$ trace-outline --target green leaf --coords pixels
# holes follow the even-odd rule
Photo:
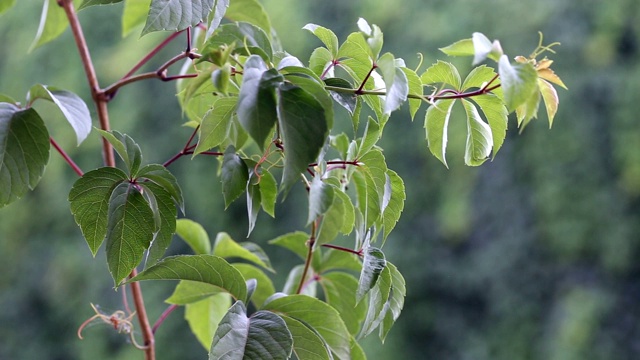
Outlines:
[[[356,173],[363,173],[365,184],[361,182],[356,184],[359,196],[358,205],[361,209],[362,214],[365,216],[365,226],[370,227],[379,220],[383,209],[383,198],[386,181],[386,176],[387,168],[384,156],[381,151],[377,149],[373,149],[359,158],[361,165],[357,167]]]
[[[36,36],[30,47],[29,52],[57,38],[64,32],[68,25],[68,21],[64,9],[57,4],[57,0],[44,0],[42,12],[39,25]]]
[[[462,89],[466,91],[471,88],[482,88],[489,82],[493,80],[491,84],[492,87],[501,83],[495,72],[493,68],[487,67],[486,65],[482,65],[474,68],[467,76],[462,85]]]
[[[259,1],[255,0],[233,0],[235,1],[230,1],[229,6],[226,12],[225,17],[230,20],[235,21],[242,21],[254,24],[261,28],[266,34],[271,34],[271,24],[266,11]]]
[[[176,232],[192,249],[197,255],[211,254],[211,242],[204,228],[200,224],[188,219],[183,218],[176,221]]]
[[[329,93],[334,100],[343,107],[353,116],[356,109],[357,103],[357,95],[351,92],[330,91]],[[338,88],[352,89],[351,83],[344,79],[340,78],[329,78],[323,80],[327,86],[340,87]]]
[[[142,260],[144,251],[148,248],[153,238],[155,228],[154,215],[148,203],[135,185],[128,182],[122,182],[114,188],[109,200],[106,245],[107,262],[116,286],[120,284]]]
[[[252,265],[240,263],[235,263],[231,265],[240,272],[245,279],[254,279],[257,281],[257,285],[251,298],[251,301],[255,304],[256,308],[261,308],[263,304],[269,297],[275,293],[275,288],[270,278],[260,269]]]
[[[321,336],[313,329],[304,323],[289,316],[281,315],[282,319],[286,322],[287,326],[293,337],[293,350],[298,360],[334,360],[327,345]]]
[[[401,69],[404,73],[407,79],[409,92],[410,94],[419,95],[423,95],[423,85],[421,80],[419,76],[413,70],[403,67],[399,69]],[[422,104],[422,100],[418,99],[408,99],[411,117],[412,121],[416,113]]]
[[[185,280],[179,282],[171,296],[164,301],[168,303],[178,305],[186,305],[192,303],[197,302],[217,294],[224,292],[219,287],[209,284],[200,282]],[[222,313],[224,313],[230,304],[229,303]],[[225,295],[229,295],[225,293]]]
[[[447,167],[446,156],[445,158],[447,143],[447,130],[452,108],[455,100],[451,99],[436,101],[434,105],[428,108],[425,118],[425,123],[426,135],[428,142],[429,149],[433,155],[443,163]]]
[[[331,64],[333,57],[329,50],[323,47],[319,47],[314,50],[311,55],[309,61],[309,67],[317,76],[321,76],[324,74],[328,76],[332,76],[333,72],[330,68],[326,74],[325,71]]]
[[[323,106],[316,98],[304,89],[291,85],[286,84],[279,87],[277,91],[278,100],[278,120],[285,151],[284,168],[280,191],[286,194],[293,184],[300,179],[300,174],[306,170],[309,164],[315,162],[326,141],[329,130]]]
[[[540,91],[534,91],[528,100],[516,108],[516,115],[519,128],[521,132],[526,126],[533,118],[537,118],[537,114],[539,106],[541,100],[541,96]]]
[[[404,182],[397,173],[392,170],[387,170],[386,176],[385,193],[385,199],[389,199],[383,202],[387,204],[383,210],[383,218],[384,230],[383,241],[385,241],[390,233],[396,225],[404,208],[404,203],[406,196]]]
[[[207,54],[214,52],[222,46],[226,46],[234,43],[235,45],[233,52],[239,54],[247,56],[253,54],[258,55],[265,61],[269,62],[273,56],[272,45],[266,32],[255,25],[245,22],[237,22],[239,23],[226,24],[218,27],[205,44],[202,52],[204,56],[203,60],[211,61]]]
[[[127,135],[114,130],[110,131],[106,131],[99,129],[97,129],[101,134],[113,147],[124,162],[129,172],[130,176],[136,177],[142,160],[142,154],[139,146],[132,138]]]
[[[373,247],[368,247],[364,254],[362,270],[360,274],[356,296],[356,302],[359,303],[362,299],[375,285],[381,272],[383,271],[386,266],[386,262],[384,254],[380,249]]]
[[[389,308],[388,302],[391,294],[391,285],[392,287],[390,270],[386,266],[379,275],[379,279],[369,292],[367,312],[359,337],[364,337],[369,334],[382,323]]]
[[[366,360],[367,358],[365,352],[355,339],[356,338],[352,337],[351,336],[350,341],[351,360]]]
[[[194,156],[222,144],[229,137],[229,131],[232,115],[234,114],[237,102],[237,98],[229,97],[218,98],[213,105],[212,109],[206,113],[201,123],[199,133],[199,140],[196,148],[194,152]]]
[[[237,269],[230,265],[227,261],[220,257],[212,255],[180,255],[166,258],[155,265],[146,269],[130,280],[127,283],[146,280],[186,280],[197,281],[217,286],[228,292],[237,300],[244,300],[247,295],[245,280]]]
[[[239,243],[235,242],[226,232],[221,232],[217,235],[214,246],[213,254],[220,257],[227,258],[238,258],[246,260],[263,267],[270,271],[275,272],[271,266],[269,259],[265,252],[257,244],[249,242]]]
[[[251,55],[245,63],[243,73],[243,80],[239,95],[237,107],[237,113],[239,122],[260,148],[264,151],[264,144],[267,138],[272,132],[272,130],[278,118],[273,88],[273,82],[283,81],[281,75],[274,69],[267,71],[264,61],[257,55]]]
[[[219,26],[222,20],[226,13],[229,6],[230,0],[215,0],[214,10],[210,13],[207,31],[207,37],[211,36],[211,35]]]
[[[151,266],[158,262],[164,255],[171,242],[176,229],[176,221],[177,211],[172,197],[168,191],[163,187],[153,182],[146,182],[140,185],[145,191],[145,196],[151,196],[156,200],[159,223],[159,228],[155,233],[145,261],[145,267]]]
[[[334,189],[334,198],[330,207],[323,217],[318,233],[316,241],[316,246],[328,243],[334,240],[340,231],[346,234],[351,233],[351,228],[355,219],[353,206],[348,196],[340,190]],[[348,224],[345,222],[351,222]]]
[[[191,330],[205,349],[209,350],[215,334],[218,328],[218,325],[231,305],[231,299],[229,295],[225,293],[219,293],[199,301],[185,305],[185,314],[184,316],[188,323]]]
[[[446,84],[452,86],[455,90],[459,90],[461,86],[461,79],[458,71],[453,64],[446,62],[438,61],[427,69],[421,76],[421,82],[425,85],[429,85],[439,83]]]
[[[365,35],[367,39],[367,43],[370,49],[370,54],[373,60],[374,59],[378,58],[380,52],[383,45],[383,35],[379,27],[375,24],[369,25],[365,19],[359,18],[357,24],[361,32]]]
[[[503,57],[503,52],[500,43],[496,39],[493,43],[483,34],[478,32],[472,33],[472,40],[474,48],[474,59],[472,64],[474,65],[478,64],[486,59],[487,57],[497,62],[502,55]]]
[[[285,360],[289,358],[293,347],[293,338],[285,322],[280,316],[268,311],[258,311],[248,317],[243,303],[238,300],[228,311],[219,324],[212,343],[209,355],[210,360],[226,359],[269,360]]]
[[[290,271],[285,282],[282,292],[286,294],[291,295],[298,293],[305,266],[301,264],[293,267]],[[314,277],[313,271],[309,271],[305,274],[305,278],[302,282],[304,286],[300,289],[300,293],[312,297],[317,297],[317,282]]]
[[[214,0],[152,0],[151,5],[145,26],[142,31],[142,35],[157,31],[179,31],[190,27],[194,27],[201,22],[205,22],[214,5]]]
[[[467,115],[467,138],[465,154],[465,164],[469,166],[478,166],[485,162],[489,157],[493,143],[492,133],[489,125],[482,120],[475,105],[466,99],[461,99]]]
[[[82,4],[79,6],[77,10],[79,11],[85,8],[98,5],[106,5],[118,3],[122,2],[124,0],[84,0]]]
[[[313,221],[327,212],[331,206],[334,200],[334,188],[330,185],[322,181],[319,174],[316,174],[313,179],[309,191],[309,212],[307,221],[307,225],[311,224]]]
[[[72,127],[76,133],[78,146],[81,144],[91,131],[91,117],[87,106],[83,100],[75,94],[71,92],[53,87],[38,84],[33,86],[29,91],[27,96],[29,102],[33,102],[34,100],[39,98],[51,101],[56,104]]]
[[[170,171],[163,166],[158,164],[149,164],[140,169],[137,174],[138,179],[144,179],[152,182],[156,184],[169,194],[171,198],[180,208],[184,214],[184,200],[182,192],[177,182],[177,180]]]
[[[302,28],[309,31],[322,41],[331,54],[333,58],[337,58],[338,55],[339,45],[337,36],[329,29],[315,24],[309,23]]]
[[[222,183],[222,190],[226,208],[235,200],[246,191],[249,178],[249,170],[245,162],[235,152],[235,148],[231,145],[226,148],[225,153],[223,158],[221,174],[220,178]]]
[[[404,72],[400,68],[395,65],[395,57],[390,53],[386,53],[377,60],[378,69],[381,71],[383,79],[385,83],[386,93],[384,105],[384,114],[388,115],[392,112],[396,110],[406,101],[409,90],[408,84],[408,80]]]
[[[261,195],[261,202],[262,208],[266,213],[275,218],[275,205],[277,198],[277,184],[275,178],[269,171],[265,171],[260,174],[260,182],[258,183]]]
[[[122,36],[125,37],[129,35],[135,28],[145,23],[148,12],[151,5],[151,0],[125,0],[124,8],[122,16]]]
[[[120,169],[109,167],[103,167],[86,173],[79,179],[74,184],[69,194],[70,208],[76,222],[80,227],[93,256],[95,256],[106,235],[108,214],[109,200],[115,187],[127,179],[126,174]]]
[[[300,257],[303,261],[306,260],[308,248],[306,244],[309,239],[309,234],[303,232],[297,231],[298,232],[289,233],[278,237],[268,242],[269,244],[274,245],[280,246],[290,250]]]
[[[474,49],[474,45],[472,39],[466,39],[460,40],[446,47],[438,49],[449,56],[474,56],[475,52]]]
[[[404,278],[394,265],[388,262],[387,264],[391,277],[391,293],[388,300],[388,310],[385,315],[383,322],[380,325],[380,337],[383,342],[392,326],[399,317],[402,309],[403,309],[406,292],[406,287]]]
[[[319,273],[326,273],[332,270],[351,270],[356,272],[360,272],[362,268],[362,264],[358,256],[352,253],[339,250],[334,250],[332,249],[325,252],[323,256],[320,264],[315,270]]]
[[[0,103],[0,208],[24,196],[28,190],[34,189],[40,181],[49,158],[49,135],[43,121],[35,110],[31,108],[23,110],[14,105],[7,103]]]
[[[15,5],[16,1],[17,0],[1,0],[0,3],[0,15],[1,15],[7,11]]]
[[[541,94],[544,101],[549,123],[549,128],[551,128],[553,124],[553,121],[558,109],[559,99],[558,95],[554,87],[547,81],[542,79],[538,79],[538,86]]]
[[[485,95],[477,96],[473,98],[476,104],[480,107],[486,118],[491,129],[493,144],[493,156],[494,158],[504,142],[506,135],[508,120],[508,112],[502,100],[494,94],[486,94]]]
[[[18,106],[19,104],[16,100],[9,96],[5,94],[0,94],[0,103],[7,103]]]
[[[365,154],[377,143],[381,136],[381,130],[379,124],[369,115],[366,129],[365,127],[364,135],[360,144],[359,150],[359,154]]]
[[[313,96],[323,108],[326,121],[328,128],[333,128],[333,102],[328,92],[324,87],[324,82],[318,78],[314,73],[305,68],[299,67],[288,67],[281,69],[281,72],[286,73],[285,80],[301,88]]]
[[[255,226],[258,214],[261,207],[262,200],[261,199],[261,194],[259,184],[257,183],[258,179],[255,173],[252,172],[246,185],[246,195],[248,218],[248,232],[247,237],[250,235]]]
[[[531,98],[531,97],[537,89],[537,81],[538,77],[535,68],[529,63],[517,63],[513,66],[509,61],[506,55],[502,55],[499,61],[499,73],[503,90],[505,103],[510,113]]]
[[[315,298],[309,297],[305,295],[290,295],[275,299],[265,304],[263,309],[294,318],[306,324],[317,331],[324,339],[332,351],[338,359],[350,359],[349,331],[337,311],[329,305]]]
[[[352,276],[342,272],[333,272],[322,275],[320,283],[323,288],[327,303],[337,310],[340,314],[351,335],[356,335],[360,327],[360,323],[364,320],[366,312],[366,305],[364,302],[356,303],[355,298],[349,295],[355,293],[358,288],[358,281]]]

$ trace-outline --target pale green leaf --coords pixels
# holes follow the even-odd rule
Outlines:
[[[355,339],[356,338],[352,337],[350,339],[350,347],[351,355],[350,360],[366,360],[367,358],[365,352]]]
[[[546,111],[548,116],[549,126],[551,128],[553,124],[553,120],[558,109],[559,99],[558,95],[554,87],[547,81],[542,79],[538,79],[538,85],[543,99],[545,104]]]
[[[233,21],[242,21],[254,24],[261,28],[266,34],[271,35],[271,25],[269,17],[264,8],[258,0],[234,0],[229,2],[229,6],[226,12],[225,17]]]
[[[88,108],[84,101],[78,96],[71,92],[53,87],[38,84],[33,86],[29,91],[27,98],[30,103],[39,98],[51,101],[59,108],[75,132],[77,139],[77,144],[80,145],[87,137],[91,130],[91,116]]]
[[[540,91],[534,91],[530,97],[526,101],[516,108],[516,115],[519,128],[520,126],[520,132],[525,128],[532,119],[537,118],[537,115],[541,98]]]
[[[499,73],[503,90],[505,103],[509,112],[513,111],[519,106],[529,100],[537,89],[538,86],[536,81],[538,77],[535,68],[529,63],[519,63],[512,65],[505,54],[499,59]]]
[[[49,159],[49,134],[42,119],[34,109],[21,109],[14,105],[7,103],[0,103],[0,208],[20,198],[38,185]]]
[[[153,238],[155,228],[154,215],[148,203],[135,185],[128,182],[122,182],[113,189],[109,200],[106,242],[106,253],[109,269],[116,286],[120,284],[142,260],[144,252],[149,246]]]
[[[471,88],[482,88],[491,81],[491,87],[492,87],[501,83],[494,70],[494,69],[485,65],[480,66],[476,67],[467,75],[462,86],[462,90],[466,91]]]
[[[257,285],[250,300],[255,304],[256,308],[261,308],[266,299],[275,293],[275,288],[270,278],[260,269],[250,264],[236,263],[231,265],[240,272],[245,279],[254,279],[257,281]]]
[[[260,175],[259,187],[261,195],[261,201],[262,209],[268,214],[273,217],[275,217],[275,205],[277,198],[277,193],[278,193],[276,181],[274,177],[271,173],[267,171],[263,171]]]
[[[230,4],[230,0],[215,0],[214,10],[210,13],[207,31],[207,37],[211,36],[211,35],[219,26],[222,20],[225,15]]]
[[[489,125],[482,120],[475,105],[466,99],[462,100],[467,116],[467,139],[465,153],[465,164],[471,166],[478,166],[487,160],[491,152],[493,141],[491,129]]]
[[[300,174],[306,170],[309,164],[314,163],[326,141],[329,130],[323,106],[312,94],[301,88],[286,84],[279,87],[277,91],[278,100],[278,117],[279,127],[285,150],[284,168],[280,191],[286,194],[293,184],[300,179]]]
[[[194,156],[222,144],[228,138],[231,119],[236,107],[237,102],[237,98],[229,97],[218,98],[213,105],[211,110],[203,117],[199,132],[199,140],[196,148],[194,152]]]
[[[354,297],[349,295],[356,292],[358,288],[358,281],[351,275],[341,272],[333,272],[322,275],[320,283],[323,288],[327,303],[337,310],[340,314],[349,331],[352,335],[356,335],[360,327],[360,323],[364,320],[366,311],[366,305],[363,301],[357,304]]]
[[[185,305],[203,300],[214,295],[224,292],[223,290],[216,286],[207,283],[185,280],[179,282],[171,296],[164,301],[168,303],[178,305]],[[223,312],[227,309],[230,304],[229,303]],[[229,295],[225,293],[225,295]]]
[[[106,5],[118,3],[122,2],[124,0],[84,0],[77,10],[79,11],[85,8],[98,5]]]
[[[135,28],[145,23],[151,4],[151,0],[125,0],[124,8],[122,16],[122,36],[125,37],[129,35]]]
[[[324,252],[320,265],[315,268],[318,273],[326,273],[332,270],[349,270],[359,272],[362,270],[362,264],[359,257],[352,253],[339,250],[330,249],[330,250]]]
[[[205,22],[214,5],[214,0],[152,0],[145,26],[142,31],[142,35],[157,31],[179,31],[187,28],[196,26],[201,22]]]
[[[385,241],[390,233],[396,225],[404,208],[404,203],[406,196],[404,182],[397,173],[392,170],[387,170],[386,176],[385,193],[385,199],[389,197],[383,210],[383,218],[384,230],[383,241]]]
[[[264,305],[264,310],[268,310],[294,318],[306,324],[317,331],[324,339],[332,351],[338,359],[350,359],[349,331],[337,311],[329,305],[317,299],[303,295],[289,295],[272,300]]]
[[[238,258],[249,261],[264,268],[274,272],[268,257],[262,248],[257,244],[250,242],[237,243],[226,232],[220,232],[217,236],[214,245],[213,254],[225,258]]]
[[[268,242],[269,244],[274,245],[280,246],[290,250],[300,257],[300,259],[305,260],[307,256],[308,248],[306,244],[309,239],[309,234],[299,231],[291,233],[289,233],[278,237]]]
[[[360,143],[359,150],[359,154],[365,154],[377,143],[381,136],[381,130],[378,122],[374,120],[370,115],[368,119],[367,125],[364,131],[364,135]]]
[[[423,84],[419,76],[413,70],[403,67],[399,69],[401,69],[404,73],[407,79],[408,83],[409,94],[418,95],[423,95]],[[409,104],[410,112],[412,121],[414,118],[416,113],[422,104],[422,100],[412,98],[408,100]]]
[[[359,162],[362,164],[356,168],[355,174],[362,174],[362,177],[354,177],[358,195],[358,206],[365,217],[365,226],[370,227],[379,220],[382,213],[383,197],[386,180],[386,174],[387,168],[384,156],[379,149],[374,149],[359,157]]]
[[[232,146],[228,146],[225,151],[223,159],[220,178],[222,183],[222,190],[226,208],[236,199],[246,191],[249,178],[249,170],[245,162],[235,152],[235,148]]]
[[[319,334],[319,333],[304,323],[289,316],[281,315],[293,337],[293,350],[298,360],[333,360],[330,350],[324,340]]]
[[[309,296],[314,298],[317,297],[317,282],[314,277],[313,271],[308,271],[305,275],[304,281],[302,281],[303,285],[299,293],[298,291],[304,271],[305,266],[301,264],[293,267],[290,271],[284,284],[282,292],[286,294],[292,295],[298,293]]]
[[[218,27],[206,42],[202,51],[204,56],[201,60],[213,61],[209,54],[216,51],[222,46],[227,46],[234,43],[233,53],[236,53],[247,56],[253,54],[258,55],[265,61],[270,61],[273,56],[273,50],[269,37],[265,31],[253,24],[245,22],[237,22],[239,23],[226,24]]]
[[[503,54],[503,52],[500,44],[496,39],[493,43],[483,34],[478,32],[472,33],[472,40],[474,48],[474,59],[472,64],[474,65],[478,64],[483,61],[487,58],[497,61]]]
[[[318,77],[323,75],[331,77],[334,71],[330,70],[325,73],[325,72],[330,65],[333,60],[333,57],[329,50],[323,47],[319,47],[314,50],[311,55],[309,61],[309,67]]]
[[[395,65],[396,62],[394,56],[390,53],[384,53],[377,61],[378,68],[382,75],[385,84],[386,92],[384,103],[384,114],[388,115],[397,109],[406,101],[409,90],[407,77],[403,71]]]
[[[366,294],[375,286],[379,276],[386,266],[386,262],[384,254],[380,249],[373,247],[368,247],[364,254],[362,270],[360,274],[356,295],[356,302],[359,303]]]
[[[331,30],[321,26],[315,24],[309,23],[302,28],[309,31],[322,41],[331,54],[333,58],[337,58],[339,47],[338,39],[336,35]]]
[[[66,29],[68,25],[68,21],[64,9],[58,5],[57,0],[44,0],[40,21],[36,36],[30,47],[29,52],[59,37]]]
[[[506,135],[508,120],[508,112],[502,100],[495,95],[491,94],[487,94],[474,97],[473,100],[481,109],[487,120],[491,129],[493,144],[492,143],[493,151],[493,156],[494,158],[504,142]]]
[[[217,286],[231,294],[237,300],[242,300],[246,299],[247,291],[245,280],[237,269],[230,265],[227,261],[220,257],[212,255],[180,255],[166,258],[155,265],[146,269],[133,278],[128,281],[128,283],[136,281],[151,280],[188,280],[201,282]]]
[[[327,212],[331,206],[334,200],[334,189],[332,185],[327,184],[321,179],[319,174],[316,174],[313,179],[309,191],[309,212],[307,220],[307,225],[308,225]]]
[[[107,233],[107,225],[109,202],[111,194],[116,186],[127,179],[126,174],[120,169],[109,167],[103,167],[86,173],[79,179],[74,184],[69,194],[70,208],[76,222],[80,227],[93,256],[95,256]]]
[[[473,42],[471,38],[467,39],[460,40],[446,47],[438,49],[449,56],[474,56],[475,52],[474,50],[474,46]]]
[[[452,99],[439,100],[426,111],[425,122],[426,135],[428,142],[429,149],[433,155],[443,163],[447,168],[448,166],[446,160],[447,135],[448,125],[452,108],[455,101]]]
[[[429,85],[436,84],[440,83],[445,84],[452,86],[455,90],[459,90],[461,86],[461,78],[458,71],[453,64],[446,62],[438,61],[430,67],[422,74],[420,78],[423,85]]]
[[[218,328],[218,325],[231,305],[231,297],[225,293],[219,293],[217,294],[196,302],[185,305],[185,314],[184,316],[188,323],[190,328],[202,346],[208,351]]]
[[[17,0],[0,0],[0,15],[1,15],[7,11],[15,5],[16,1]]]
[[[269,311],[258,311],[248,317],[243,303],[239,300],[229,310],[219,324],[212,343],[209,355],[209,360],[233,360],[237,359],[256,360],[288,360],[293,348],[293,338],[284,320],[280,316]]]
[[[211,254],[211,242],[204,228],[200,224],[189,219],[184,218],[176,220],[176,232],[192,249],[196,255]]]

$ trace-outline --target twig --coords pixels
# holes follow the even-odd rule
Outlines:
[[[152,333],[153,331],[154,335],[159,327],[172,312],[178,308],[178,305],[173,304],[167,308],[160,316],[154,325],[152,329]]]
[[[57,143],[51,136],[50,138],[50,142],[53,147],[54,147],[67,163],[74,171],[78,176],[82,177],[84,173],[83,172],[79,167],[69,156]]]

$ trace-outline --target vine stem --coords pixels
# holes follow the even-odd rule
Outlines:
[[[74,171],[78,176],[82,177],[84,173],[79,167],[62,148],[57,143],[53,138],[54,137],[50,137],[50,142],[53,147],[54,147],[67,163]]]
[[[314,247],[316,238],[317,224],[317,220],[312,222],[311,227],[311,234],[307,242],[308,250],[307,256],[302,274],[300,280],[296,293],[296,294],[300,294],[305,286],[307,274],[309,270],[313,255]]]
[[[174,304],[172,304],[162,313],[154,325],[152,329],[152,331],[155,335],[155,333],[160,326],[172,312],[178,308],[178,305]]]
[[[93,100],[96,105],[101,129],[108,131],[110,128],[109,116],[107,104],[108,99],[101,90],[99,84],[83,31],[73,4],[73,0],[58,0],[58,5],[63,8],[70,25],[73,35],[90,88]],[[144,346],[145,360],[155,360],[155,343],[154,336],[149,321],[146,310],[140,285],[138,282],[132,282],[130,287],[142,333],[144,341]],[[115,155],[112,146],[107,140],[103,138],[103,158],[106,166],[115,167]],[[136,268],[131,272],[130,277],[134,277],[137,273]]]
[[[431,96],[427,96],[419,94],[408,94],[407,97],[413,99],[417,99],[425,101],[433,102],[438,100],[455,99],[467,98],[486,94],[500,87],[501,83],[493,86],[485,86],[477,90],[466,92],[457,92],[454,90],[446,89],[447,94],[451,93],[451,95],[442,94]],[[385,96],[388,94],[384,91],[373,91],[360,89],[354,89],[325,85],[325,90],[343,93],[348,93],[356,95],[370,95]]]

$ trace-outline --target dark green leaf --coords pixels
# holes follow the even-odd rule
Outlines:
[[[492,133],[489,125],[482,120],[475,105],[466,99],[461,99],[467,115],[467,138],[465,154],[465,164],[472,166],[478,166],[485,162],[489,157],[493,143]]]
[[[439,83],[446,84],[452,86],[455,90],[459,90],[461,86],[461,79],[459,73],[453,64],[446,62],[438,61],[430,67],[422,74],[421,79],[422,84],[426,85],[430,85]]]
[[[101,134],[113,147],[121,158],[125,163],[130,175],[135,178],[136,176],[142,160],[142,156],[140,148],[137,143],[134,142],[132,138],[127,135],[114,130],[112,131],[106,131],[99,129],[97,129]]]
[[[300,174],[306,170],[309,164],[315,162],[326,141],[329,130],[323,107],[313,95],[301,88],[291,85],[283,85],[278,88],[278,120],[285,151],[283,176],[280,188],[282,192],[287,193],[291,186],[300,179]]]
[[[281,315],[282,319],[286,322],[287,326],[293,337],[293,350],[298,360],[334,360],[327,345],[319,333],[302,322],[291,317],[283,315]]]
[[[233,360],[237,359],[256,360],[285,360],[289,358],[293,347],[293,338],[285,322],[280,316],[268,311],[259,311],[248,317],[243,303],[239,300],[229,310],[220,323],[214,337],[209,355],[210,360],[226,359]]]
[[[537,73],[533,66],[529,63],[518,63],[512,66],[506,55],[502,55],[499,61],[499,73],[503,90],[505,103],[509,112],[511,112],[531,98],[534,92],[537,91]]]
[[[83,9],[89,7],[97,5],[105,5],[119,3],[123,1],[124,0],[84,0],[82,4],[78,7],[78,11]]]
[[[324,83],[312,72],[305,68],[291,67],[280,70],[283,72],[290,72],[285,75],[285,80],[303,89],[314,97],[323,108],[326,121],[328,128],[333,128],[333,103],[329,94],[324,87]]]
[[[177,210],[171,195],[161,186],[151,182],[147,182],[139,185],[146,190],[144,195],[155,199],[157,206],[157,216],[159,219],[158,229],[155,234],[147,255],[145,262],[145,267],[151,266],[158,262],[164,255],[171,242],[173,235],[176,231],[176,222]]]
[[[352,335],[356,335],[360,327],[360,323],[364,320],[366,312],[366,304],[363,302],[356,304],[355,298],[349,295],[355,293],[358,288],[358,281],[352,276],[348,274],[340,272],[332,272],[321,276],[320,282],[328,304],[335,308],[340,314],[349,331]]]
[[[329,305],[315,298],[309,297],[305,295],[289,295],[272,300],[264,305],[264,310],[268,310],[294,318],[306,324],[317,331],[324,339],[332,351],[338,359],[350,359],[349,342],[350,335],[345,325],[338,312]]]
[[[90,249],[94,257],[95,256],[107,233],[107,227],[109,200],[115,187],[127,179],[126,174],[119,169],[110,167],[103,167],[86,173],[74,183],[68,198],[71,210],[76,222],[80,227]]]
[[[383,321],[380,325],[380,337],[382,341],[384,341],[389,331],[400,315],[402,309],[403,309],[406,292],[405,280],[394,264],[387,263],[387,267],[389,270],[391,277],[391,293],[388,300],[388,310],[386,313]]]
[[[136,185],[128,182],[122,182],[114,188],[109,200],[106,242],[106,253],[108,266],[116,286],[120,284],[142,260],[144,251],[148,248],[153,238],[155,228],[154,215],[148,203],[140,192]]]
[[[31,108],[23,110],[9,103],[0,103],[0,208],[20,198],[37,186],[44,172],[45,167],[49,159],[49,135],[43,121],[35,110]]]
[[[213,34],[207,41],[202,52],[204,57],[200,60],[212,61],[208,54],[217,51],[222,46],[235,44],[233,52],[247,56],[252,54],[259,55],[263,60],[269,62],[272,58],[273,52],[269,38],[266,32],[258,27],[250,23],[244,22],[237,22],[239,23],[226,24],[218,27]]]
[[[176,221],[176,233],[192,248],[196,255],[211,254],[211,242],[204,228],[199,224],[189,219],[182,218]]]
[[[91,117],[87,106],[83,100],[78,96],[71,92],[53,87],[38,84],[33,86],[29,91],[27,98],[30,103],[39,98],[51,101],[56,104],[72,127],[76,134],[78,146],[81,144],[91,131]]]
[[[316,174],[313,179],[309,191],[309,212],[307,221],[307,225],[311,224],[316,219],[326,213],[333,203],[334,197],[334,188],[322,181],[319,174]]]
[[[365,295],[374,287],[380,274],[386,266],[386,262],[384,254],[379,248],[370,247],[365,250],[362,269],[358,283],[358,288],[356,294],[356,302],[360,302]]]
[[[232,146],[228,146],[225,151],[220,178],[222,183],[222,190],[225,202],[225,209],[236,199],[246,191],[249,178],[249,170],[246,164],[235,152],[235,148]]]
[[[236,107],[237,102],[237,98],[229,97],[217,99],[212,108],[204,117],[200,126],[199,135],[199,140],[196,148],[194,152],[194,156],[222,144],[228,138],[231,119]]]
[[[128,282],[148,280],[186,280],[197,281],[217,286],[227,291],[237,300],[245,300],[247,293],[245,280],[239,272],[225,260],[220,257],[212,255],[181,255],[166,258],[155,265],[146,269]]]
[[[383,241],[385,241],[389,234],[393,229],[398,221],[404,208],[404,202],[406,198],[404,182],[397,173],[392,170],[387,170],[386,176],[385,193],[385,200],[389,196],[387,201],[382,203],[387,203],[383,210],[383,216],[384,230]]]
[[[352,115],[353,115],[356,109],[357,101],[357,96],[350,92],[330,91],[330,95],[336,102],[342,106]],[[352,89],[352,85],[347,81],[341,78],[329,78],[324,80],[325,84],[328,86],[343,88],[348,89]]]
[[[275,205],[277,197],[277,184],[275,179],[271,173],[267,171],[265,171],[260,174],[260,178],[259,187],[261,195],[261,201],[262,209],[268,214],[273,217],[275,217]]]
[[[447,135],[448,125],[452,107],[455,101],[456,100],[451,99],[446,100],[439,100],[426,111],[425,122],[426,135],[428,142],[429,149],[433,155],[443,163],[447,168],[448,166],[446,160]]]
[[[257,285],[251,298],[251,301],[255,304],[256,308],[261,308],[266,299],[275,293],[275,288],[270,278],[260,269],[252,265],[240,263],[235,263],[231,265],[240,272],[245,279],[254,279],[257,281]]]
[[[231,1],[225,15],[226,18],[233,21],[242,21],[254,24],[258,26],[267,34],[271,34],[271,24],[268,15],[264,8],[258,0],[235,0]]]
[[[142,35],[156,31],[179,31],[190,27],[194,27],[201,22],[205,22],[214,5],[214,0],[152,0],[148,16]]]
[[[185,314],[184,316],[188,323],[191,330],[204,348],[208,351],[210,348],[215,334],[218,328],[218,325],[231,305],[231,297],[226,293],[219,293],[199,301],[185,305]]]
[[[273,83],[282,80],[281,75],[275,70],[267,71],[266,66],[261,58],[253,54],[246,62],[244,66],[243,80],[238,100],[237,109],[238,120],[243,127],[259,146],[262,150],[266,139],[272,132],[273,127],[277,121],[278,116],[276,108],[276,102],[273,89]]]
[[[163,166],[158,164],[150,164],[145,166],[138,171],[137,176],[140,179],[145,179],[154,183],[159,186],[170,195],[171,199],[178,205],[184,214],[184,201],[181,189],[172,173]]]
[[[273,272],[269,259],[265,252],[257,244],[249,242],[239,243],[235,242],[227,233],[222,232],[217,235],[214,246],[213,254],[225,258],[238,258],[246,260],[263,267]]]
[[[317,246],[331,242],[335,239],[339,232],[344,232],[345,228],[345,222],[351,222],[351,227],[353,224],[353,207],[347,195],[340,190],[334,189],[334,198],[330,207],[323,217],[318,233],[316,241]],[[347,213],[347,206],[350,204],[350,213]],[[348,205],[344,203],[349,201]]]

